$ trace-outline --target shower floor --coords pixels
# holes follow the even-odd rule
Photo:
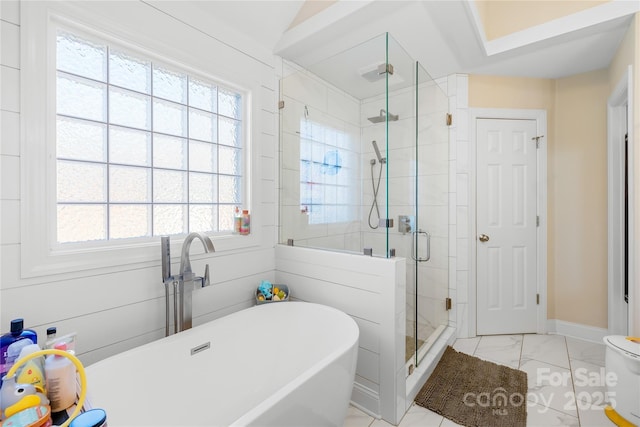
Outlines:
[[[413,357],[414,357],[416,350],[415,343],[416,345],[415,338],[412,336],[406,336],[405,357],[405,362],[407,362]],[[420,339],[418,339],[418,348],[419,348],[423,345],[425,341]]]

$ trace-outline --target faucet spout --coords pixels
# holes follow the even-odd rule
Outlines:
[[[205,271],[205,276],[202,278],[196,278],[192,271],[189,253],[192,242],[197,238],[202,242],[206,253],[215,252],[214,246],[210,238],[202,233],[192,232],[186,238],[183,243],[181,257],[179,278],[178,303],[178,323],[175,328],[177,332],[192,328],[192,294],[195,280],[202,280],[202,286],[209,285],[209,269],[207,264]]]
[[[190,273],[192,272],[189,255],[191,245],[193,241],[197,238],[201,241],[204,247],[206,253],[215,252],[214,245],[209,237],[201,233],[195,232],[191,232],[183,242],[181,257],[180,270],[180,275],[182,276],[186,273]]]

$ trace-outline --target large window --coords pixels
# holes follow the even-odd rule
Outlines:
[[[234,207],[243,205],[243,94],[208,79],[152,59],[144,55],[69,29],[61,29],[57,31],[56,80],[56,96],[57,242],[65,243],[183,234],[193,231],[230,232],[233,228]]]
[[[327,224],[353,221],[358,218],[359,208],[357,192],[359,186],[357,181],[358,155],[353,149],[353,144],[347,132],[304,118],[300,123],[300,211],[309,214],[309,224]]]

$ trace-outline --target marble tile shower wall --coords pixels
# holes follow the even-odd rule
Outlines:
[[[470,283],[470,245],[475,244],[475,239],[470,234],[470,223],[471,219],[469,193],[471,165],[468,153],[470,140],[469,133],[468,78],[465,74],[453,74],[441,83],[441,87],[446,87],[449,98],[449,110],[453,117],[452,124],[449,128],[449,163],[450,185],[449,189],[450,207],[449,214],[450,218],[449,251],[450,258],[449,267],[449,294],[453,301],[452,308],[449,312],[449,324],[456,328],[457,338],[463,338],[476,334],[469,331],[469,318],[468,295]]]
[[[282,112],[281,185],[280,240],[285,243],[288,238],[293,238],[296,245],[354,251],[362,251],[360,215],[361,194],[360,135],[360,105],[359,101],[311,73],[285,61],[281,90],[282,99],[286,103]],[[322,223],[314,223],[314,215],[301,209],[301,150],[312,146],[313,163],[311,172],[314,181],[329,182],[327,187],[317,186],[313,194],[313,204],[326,200],[329,204],[337,202],[342,206],[330,207],[323,212]],[[336,174],[332,175],[318,171],[327,154],[335,150],[339,152],[340,166]],[[334,184],[338,184],[340,193],[336,196]],[[324,208],[320,206],[313,206],[309,209]]]
[[[0,134],[0,323],[4,333],[11,318],[24,317],[27,326],[36,330],[42,338],[48,326],[57,325],[59,333],[78,332],[78,350],[81,361],[87,364],[164,336],[164,291],[160,278],[160,253],[157,262],[23,279],[20,271],[21,257],[21,163],[30,160],[21,157],[20,140],[20,82],[21,78],[20,51],[21,41],[26,35],[21,26],[21,1],[1,0],[0,5],[0,72],[0,107],[1,111]],[[157,10],[169,5],[150,6],[140,2],[123,2],[120,7],[100,6],[99,2],[79,2],[78,6],[91,13],[98,13],[106,22],[135,23],[135,33],[152,33],[157,27],[179,40],[190,40],[201,49],[206,49],[219,62],[248,73],[256,88],[254,109],[256,150],[253,166],[259,178],[254,181],[259,188],[251,210],[258,220],[255,231],[261,238],[254,247],[241,251],[218,252],[208,260],[198,259],[193,261],[194,270],[202,271],[205,261],[211,264],[212,287],[201,290],[194,302],[194,323],[198,324],[254,304],[252,291],[261,279],[274,280],[275,269],[274,239],[277,209],[275,192],[277,140],[277,110],[275,58],[267,52],[262,56],[273,60],[257,60],[249,53],[252,47],[240,46],[233,47],[235,40],[226,40],[226,44],[182,23],[168,12]],[[153,33],[156,40],[163,40],[164,36]],[[179,267],[174,263],[174,271]]]

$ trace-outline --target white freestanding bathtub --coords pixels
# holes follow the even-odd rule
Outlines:
[[[342,426],[351,396],[356,365],[359,331],[356,322],[341,311],[322,305],[300,302],[268,303],[243,310],[194,328],[105,359],[86,368],[88,395],[91,406],[106,410],[109,427],[129,426]]]

